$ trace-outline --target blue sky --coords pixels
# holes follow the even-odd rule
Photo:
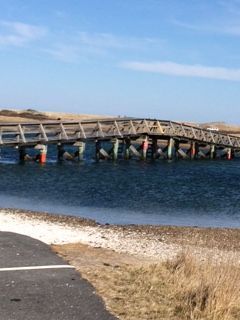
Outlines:
[[[223,121],[240,124],[240,0],[127,0],[40,0],[0,0],[0,108],[34,108],[38,110],[135,116],[188,121]]]

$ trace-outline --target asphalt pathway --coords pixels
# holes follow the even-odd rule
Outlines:
[[[117,319],[106,310],[102,301],[94,292],[94,288],[86,281],[72,268],[52,251],[47,245],[37,240],[18,234],[6,232],[0,232],[0,320],[112,320]],[[27,266],[27,270],[23,269]]]

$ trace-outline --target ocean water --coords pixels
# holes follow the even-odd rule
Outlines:
[[[163,224],[219,227],[223,226],[232,227],[240,227],[240,159],[230,161],[224,160],[202,160],[190,161],[186,160],[172,161],[161,160],[144,162],[135,160],[126,161],[121,159],[115,163],[111,161],[101,161],[97,164],[93,159],[94,153],[93,146],[89,145],[86,154],[85,162],[66,162],[57,163],[56,158],[56,150],[54,146],[49,148],[47,164],[42,166],[36,163],[19,164],[17,150],[11,149],[2,149],[0,155],[0,207],[11,208],[19,208],[63,214],[67,214],[91,218],[103,223],[132,224]]]

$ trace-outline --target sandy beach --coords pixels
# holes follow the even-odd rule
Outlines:
[[[152,261],[162,261],[173,257],[182,251],[189,251],[201,260],[210,256],[217,261],[233,259],[240,262],[240,229],[217,228],[177,227],[171,226],[127,225],[123,226],[117,225],[101,225],[92,220],[69,216],[55,215],[45,213],[7,209],[2,209],[0,212],[0,231],[17,232],[40,240],[50,245],[60,245],[74,243],[80,243],[95,248],[101,248],[115,251],[115,252],[128,254]]]

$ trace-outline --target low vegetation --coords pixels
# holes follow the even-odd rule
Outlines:
[[[227,320],[240,319],[240,267],[230,263],[222,265],[217,265],[210,262],[205,262],[199,263],[190,254],[181,254],[173,260],[164,263],[151,265],[145,265],[140,267],[126,266],[107,266],[108,271],[99,269],[82,274],[91,281],[105,301],[109,309],[122,320],[155,320],[159,319],[182,320],[195,320],[199,319],[216,320]]]

